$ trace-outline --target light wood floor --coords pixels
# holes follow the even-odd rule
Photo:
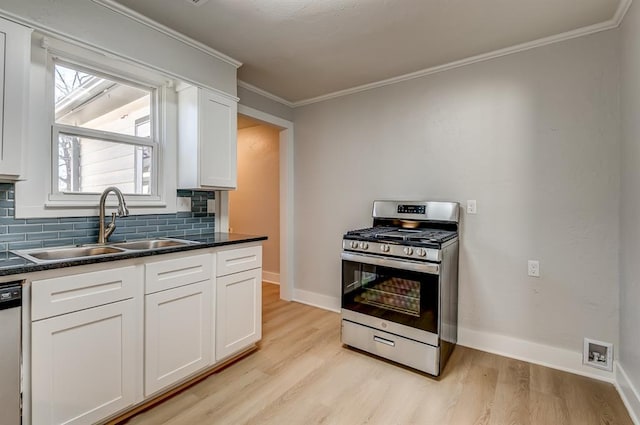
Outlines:
[[[620,398],[612,385],[575,375],[458,346],[455,350],[441,378],[437,380],[343,347],[340,342],[340,315],[292,302],[278,300],[278,286],[264,284],[263,337],[259,351],[188,389],[163,403],[129,420],[129,424],[169,425],[240,424],[346,424],[403,424],[438,425],[495,424],[552,425],[633,424]]]

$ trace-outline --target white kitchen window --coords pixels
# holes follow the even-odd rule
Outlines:
[[[141,85],[123,78],[54,59],[53,64],[54,95],[53,100],[54,116],[52,130],[52,143],[53,161],[52,172],[53,194],[93,194],[100,193],[109,186],[117,186],[124,194],[144,196],[154,195],[157,191],[156,178],[159,145],[155,132],[157,101],[157,88]]]
[[[106,187],[115,186],[122,190],[131,214],[173,213],[176,209],[177,162],[177,104],[176,81],[153,68],[97,49],[35,34],[31,53],[29,127],[25,157],[26,179],[16,182],[15,214],[17,218],[96,216],[100,195]],[[111,196],[107,203],[114,203]]]

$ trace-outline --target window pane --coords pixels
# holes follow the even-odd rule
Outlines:
[[[149,122],[149,131],[139,137],[151,137],[151,124],[149,120],[151,109],[151,91],[142,89],[111,80],[82,71],[76,70],[66,65],[55,64],[55,119],[56,123],[128,135],[137,135],[137,122],[144,118]]]
[[[58,139],[58,191],[63,192],[90,193],[100,193],[109,186],[116,186],[125,194],[151,194],[151,173],[153,149],[148,146],[139,146],[128,144],[82,137],[69,134],[60,133]]]

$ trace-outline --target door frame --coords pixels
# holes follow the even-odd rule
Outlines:
[[[294,281],[294,222],[293,218],[294,200],[294,131],[293,122],[281,118],[244,105],[238,104],[238,113],[266,123],[279,128],[280,132],[279,141],[279,169],[280,239],[280,298],[289,301],[293,299]],[[219,191],[216,197],[216,222],[215,227],[221,231],[228,231],[229,225],[229,196],[227,191]]]

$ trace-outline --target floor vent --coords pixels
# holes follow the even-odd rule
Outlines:
[[[601,369],[612,371],[613,367],[613,344],[599,341],[587,338],[584,339],[583,362],[584,364]]]

